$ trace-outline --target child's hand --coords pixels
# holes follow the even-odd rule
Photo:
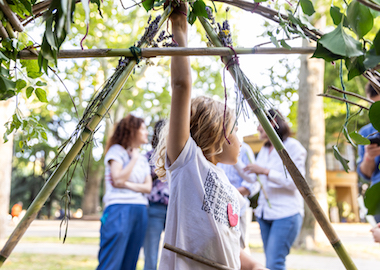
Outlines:
[[[164,9],[170,3],[174,9],[172,13],[169,18],[173,22],[182,21],[186,21],[187,16],[187,12],[188,6],[186,1],[178,0],[167,0],[164,5]]]
[[[371,231],[373,235],[374,241],[380,243],[380,223],[379,223],[376,225],[378,226],[373,228],[369,231]]]

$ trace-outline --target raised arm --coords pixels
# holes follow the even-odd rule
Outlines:
[[[190,113],[191,91],[192,83],[189,57],[185,56],[172,56],[171,61],[171,84],[172,90],[171,109],[169,127],[169,131],[167,149],[167,154],[170,161],[172,163],[176,160],[184,147],[190,135]],[[187,11],[187,4],[182,2],[180,6],[175,9],[170,17],[172,27],[173,39],[177,42],[180,47],[187,47],[187,21],[185,15]]]

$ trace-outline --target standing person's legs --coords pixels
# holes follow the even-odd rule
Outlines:
[[[131,226],[128,226],[128,215],[127,213],[128,205],[124,204],[114,204],[116,205],[111,205],[106,208],[101,219],[100,242],[100,248],[98,256],[99,264],[97,268],[99,270],[120,270],[124,256],[124,252],[127,245],[128,240]]]
[[[125,221],[130,224],[131,228],[130,235],[126,248],[124,250],[123,261],[120,270],[135,270],[139,255],[140,250],[143,244],[146,230],[147,226],[148,220],[147,206],[143,205],[135,205],[131,204],[129,210],[130,214],[129,215],[129,219]]]
[[[264,248],[264,252],[266,255],[267,251],[267,244],[269,236],[271,229],[272,221],[265,220],[257,217],[258,218],[256,218],[258,222],[260,227],[260,231],[263,243]]]
[[[148,209],[148,225],[145,237],[144,244],[144,253],[145,259],[144,270],[156,270],[157,268],[158,253],[160,238],[161,234],[164,229],[166,217],[167,207],[166,205],[159,203],[151,203]]]
[[[301,228],[303,219],[299,213],[290,217],[285,218],[272,221],[271,231],[267,241],[266,252],[266,267],[272,270],[285,270],[285,261],[286,257],[289,253],[291,247],[299,233]]]

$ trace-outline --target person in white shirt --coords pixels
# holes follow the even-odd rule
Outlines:
[[[145,234],[147,226],[148,216],[147,209],[148,201],[144,193],[150,193],[152,186],[152,180],[150,172],[150,167],[145,156],[141,155],[138,150],[141,145],[148,143],[148,132],[143,119],[134,116],[130,114],[120,121],[116,126],[114,133],[108,141],[106,147],[106,154],[104,159],[105,165],[105,180],[106,190],[103,200],[105,209],[101,219],[100,242],[100,248],[98,256],[99,264],[96,270],[114,270],[127,269],[132,270],[136,268],[140,248],[143,244]]]
[[[291,247],[300,231],[302,225],[304,213],[304,204],[303,199],[281,159],[262,127],[259,126],[260,139],[265,140],[265,144],[260,151],[257,157],[255,164],[250,164],[245,167],[244,171],[258,175],[263,186],[258,199],[258,206],[255,210],[255,215],[260,226],[262,239],[266,258],[266,267],[272,270],[280,270],[285,269],[285,261]],[[279,113],[271,109],[269,112],[273,127],[279,136],[293,161],[301,173],[305,176],[306,150],[298,141],[290,137],[290,128]],[[268,198],[266,199],[262,191],[265,190]],[[270,206],[267,202],[270,201]]]
[[[206,97],[199,97],[191,100],[191,93],[192,85],[190,64],[188,56],[171,56],[171,84],[172,90],[170,119],[168,125],[161,131],[159,144],[156,150],[156,172],[159,178],[166,177],[169,182],[169,198],[164,242],[188,252],[234,269],[266,269],[254,260],[240,249],[240,232],[238,215],[243,198],[237,190],[229,182],[222,169],[215,166],[218,162],[233,164],[237,162],[240,147],[240,143],[236,135],[237,128],[233,128],[234,120],[234,113],[229,109],[225,109],[223,104]],[[214,268],[163,248],[159,269],[166,270],[214,269]],[[187,46],[187,21],[185,15],[187,11],[187,3],[181,0],[170,16],[173,38],[182,47]]]

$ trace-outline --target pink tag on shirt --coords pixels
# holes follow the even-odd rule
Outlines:
[[[233,209],[231,203],[228,203],[227,210],[228,217],[229,223],[231,227],[235,227],[237,225],[238,221],[238,216],[237,214],[233,214]]]

